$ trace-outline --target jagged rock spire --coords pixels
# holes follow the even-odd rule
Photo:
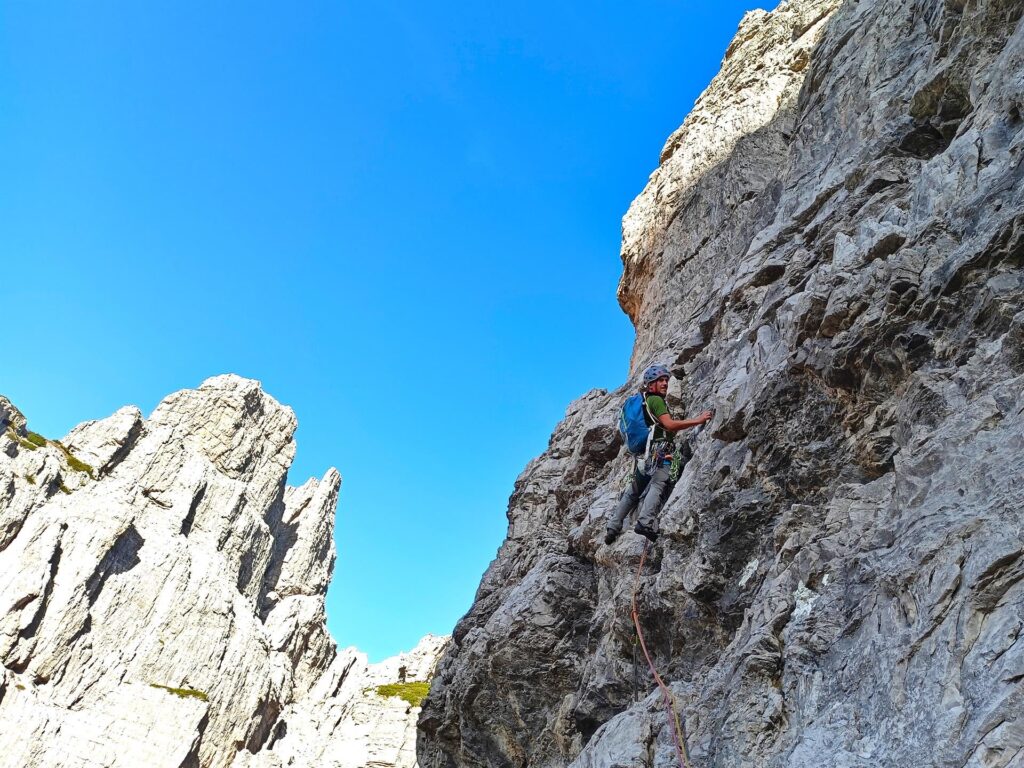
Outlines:
[[[100,421],[83,423],[58,443],[28,432],[23,417],[4,399],[0,404],[0,584],[0,720],[11,725],[0,736],[0,763],[27,767],[97,764],[122,767],[231,766],[253,759],[273,766],[272,743],[283,739],[282,713],[304,705],[309,715],[331,707],[336,719],[287,742],[291,754],[309,760],[333,746],[367,683],[377,679],[354,648],[339,653],[325,626],[324,601],[334,562],[333,524],[341,477],[335,469],[294,489],[285,483],[294,454],[295,415],[264,392],[257,382],[226,374],[166,397],[148,419],[129,406]],[[431,667],[444,638],[434,640],[415,658]],[[402,735],[412,730],[405,706],[391,721]],[[365,751],[376,735],[365,734],[345,748]],[[411,747],[396,766],[411,767]]]

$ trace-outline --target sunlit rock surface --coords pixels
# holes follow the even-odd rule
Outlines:
[[[305,707],[312,725],[301,738],[289,737],[290,765],[350,766],[355,763],[320,758],[350,729],[353,749],[369,750],[377,735],[350,722],[349,708],[389,728],[383,739],[406,745],[415,714],[381,699],[381,714],[367,713],[363,689],[392,670],[370,666],[355,650],[338,651],[325,626],[324,600],[334,561],[333,527],[340,477],[334,469],[293,489],[285,484],[294,453],[295,415],[263,392],[258,383],[228,375],[209,379],[198,388],[169,395],[146,420],[136,408],[123,408],[107,419],[80,425],[58,443],[33,434],[16,407],[0,397],[0,741],[0,766],[227,766],[261,758],[286,731],[282,713]],[[410,657],[410,671],[425,677],[445,640],[428,637]],[[412,766],[411,749],[379,747],[380,766]],[[330,727],[321,721],[329,711],[337,715]]]
[[[628,464],[614,428],[619,405],[646,364],[663,359],[679,377],[670,393],[676,413],[718,412],[708,430],[691,438],[695,453],[661,515],[662,536],[638,582],[637,602],[648,645],[685,721],[695,766],[1007,766],[1024,764],[1024,647],[1017,642],[1024,620],[1024,32],[1021,0],[792,0],[772,13],[748,13],[717,77],[664,149],[659,167],[624,219],[620,301],[637,328],[630,384],[614,392],[592,391],[571,405],[545,453],[526,467],[509,502],[509,535],[482,580],[474,606],[460,623],[420,719],[419,763],[430,768],[679,766],[668,718],[635,642],[628,612],[643,540],[629,531],[611,546],[603,545],[603,521],[627,476]]]
[[[282,713],[266,748],[254,755],[247,752],[240,752],[234,768],[278,768],[282,766],[329,766],[336,768],[410,768],[416,765],[416,722],[421,708],[400,697],[380,692],[379,687],[396,683],[400,678],[400,668],[405,667],[405,680],[409,683],[429,681],[441,654],[449,642],[449,638],[427,635],[412,651],[369,666],[365,656],[351,648],[340,651],[330,667],[307,697],[290,706]]]

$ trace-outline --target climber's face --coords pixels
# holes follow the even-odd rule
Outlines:
[[[669,377],[665,376],[655,380],[649,387],[649,391],[650,391],[663,397],[667,394],[669,383]]]

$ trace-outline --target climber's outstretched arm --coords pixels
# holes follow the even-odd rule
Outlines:
[[[713,412],[709,411],[705,411],[695,418],[691,419],[681,420],[674,419],[667,414],[663,414],[659,417],[659,421],[662,427],[671,432],[675,432],[698,426],[707,422],[712,418]]]

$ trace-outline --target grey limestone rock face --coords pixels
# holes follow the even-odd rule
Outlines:
[[[351,648],[339,653],[325,626],[324,600],[334,561],[333,523],[341,478],[335,469],[294,489],[285,483],[294,454],[295,415],[261,390],[258,383],[227,374],[168,396],[147,420],[134,408],[123,408],[108,418],[79,426],[58,443],[28,432],[22,415],[6,399],[0,399],[0,711],[0,766],[39,768],[52,766],[165,767],[256,765],[330,766],[352,768],[358,763],[321,756],[411,740],[416,714],[377,697],[359,711],[381,709],[380,725],[342,737],[366,685],[382,676]],[[417,674],[428,675],[446,638],[427,638],[410,658]],[[411,748],[388,750],[381,746],[378,765],[410,767],[416,762]],[[311,724],[284,736],[297,707]],[[285,762],[270,752],[285,740],[290,751]]]
[[[631,372],[662,359],[678,374],[668,395],[675,414],[717,410],[708,430],[687,436],[694,453],[661,513],[659,541],[636,579],[643,539],[630,532],[605,546],[603,521],[627,477],[630,466],[614,430],[619,405],[636,384],[589,393],[571,405],[544,454],[526,467],[509,502],[509,535],[484,575],[474,605],[458,626],[420,719],[419,758],[424,768],[614,768],[679,765],[667,714],[641,655],[637,660],[630,607],[634,589],[646,641],[685,721],[693,766],[1007,766],[1024,764],[1024,651],[1018,641],[1024,622],[1024,3],[1015,1],[891,0],[790,0],[771,13],[747,14],[717,76],[662,152],[661,164],[624,219],[620,302],[637,329]]]

